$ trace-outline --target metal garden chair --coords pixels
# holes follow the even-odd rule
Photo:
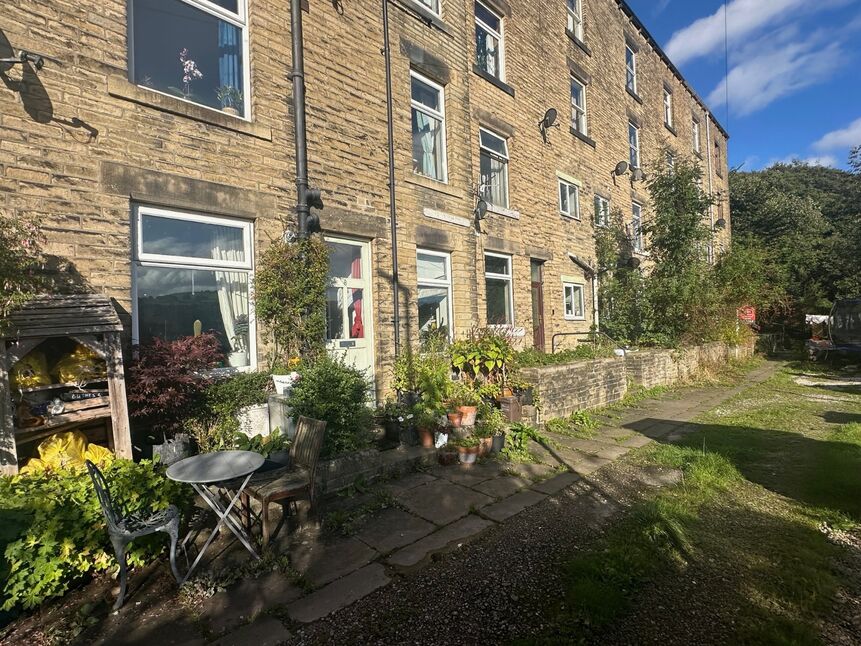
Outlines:
[[[134,514],[124,514],[123,510],[112,500],[108,484],[103,474],[93,462],[87,460],[86,465],[107,523],[109,535],[120,567],[120,591],[113,608],[117,610],[122,607],[125,597],[127,582],[127,567],[126,550],[129,543],[138,538],[158,532],[167,533],[170,537],[170,566],[178,584],[181,580],[176,564],[176,549],[178,540],[180,517],[179,509],[173,504],[163,510],[146,515]]]

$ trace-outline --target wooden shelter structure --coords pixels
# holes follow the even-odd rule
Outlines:
[[[23,460],[32,453],[39,441],[60,431],[81,430],[94,442],[107,445],[118,457],[131,458],[132,452],[127,407],[121,342],[122,324],[110,300],[100,295],[36,296],[0,324],[0,475],[16,474]],[[46,365],[58,365],[59,358],[68,356],[82,346],[92,351],[99,373],[71,381],[58,380],[56,370],[47,370],[36,385],[14,385],[15,367],[34,350],[54,360]]]

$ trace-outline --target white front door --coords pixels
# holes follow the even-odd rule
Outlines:
[[[327,348],[331,354],[344,358],[347,363],[365,371],[369,379],[373,382],[374,374],[373,321],[370,258],[370,243],[340,238],[326,237],[330,252],[329,285],[327,289]]]

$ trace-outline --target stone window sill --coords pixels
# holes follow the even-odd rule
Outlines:
[[[664,125],[667,130],[674,136],[678,136],[676,130],[670,125],[665,122]]]
[[[428,25],[436,28],[447,35],[452,36],[452,31],[448,24],[443,21],[440,16],[435,14],[419,3],[414,0],[399,0],[399,3],[408,9],[415,17]]]
[[[520,213],[519,211],[495,205],[489,204],[488,202],[487,208],[487,212],[495,214],[514,219],[520,219]]]
[[[473,72],[484,79],[514,98],[515,92],[514,88],[497,78],[488,73],[476,65],[473,65]]]
[[[403,182],[416,186],[435,191],[457,199],[463,199],[465,196],[463,191],[453,187],[449,184],[442,182],[413,173],[410,173],[403,177]]]
[[[626,85],[626,92],[636,101],[640,104],[642,105],[643,101],[641,97],[637,93],[633,91],[628,87]]]
[[[583,134],[579,131],[573,127],[568,127],[571,134],[593,148],[596,148],[596,142],[588,136]]]
[[[572,32],[566,28],[566,34],[571,41],[586,54],[591,57],[592,53],[590,48]]]
[[[161,111],[181,116],[267,141],[272,141],[272,129],[240,118],[215,110],[189,103],[178,98],[169,96],[134,85],[126,79],[117,77],[109,77],[108,82],[108,95]]]

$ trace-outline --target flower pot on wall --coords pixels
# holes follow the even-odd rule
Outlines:
[[[464,426],[474,426],[476,421],[477,413],[477,406],[461,406],[457,408],[457,411],[461,413],[462,417],[461,424]]]
[[[463,414],[459,411],[447,413],[447,416],[449,424],[452,428],[460,428],[462,425]]]
[[[230,106],[226,106],[222,108],[223,112],[232,116],[239,116],[239,111],[234,107]]]
[[[246,367],[249,365],[249,356],[247,352],[243,351],[237,352],[231,352],[228,356],[228,365],[233,368],[237,368]]]

